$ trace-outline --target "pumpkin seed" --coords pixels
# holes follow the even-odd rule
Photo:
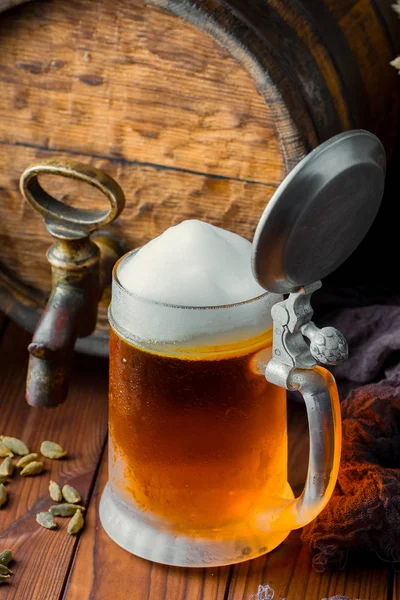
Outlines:
[[[60,445],[54,442],[48,441],[43,441],[41,445],[40,451],[43,456],[50,459],[59,459],[65,457],[67,453]]]
[[[7,501],[7,492],[5,487],[3,483],[1,483],[0,486],[0,509]]]
[[[11,575],[1,575],[0,573],[0,584],[4,582],[11,577],[9,576]]]
[[[25,443],[17,438],[4,436],[2,439],[3,444],[10,450],[15,454],[22,456],[28,455],[30,453],[29,449]]]
[[[54,501],[58,502],[62,501],[63,497],[62,492],[60,487],[57,482],[50,481],[49,486],[49,490],[50,496]]]
[[[13,472],[14,468],[12,461],[10,456],[7,456],[2,462],[0,466],[0,475],[7,476],[11,476]]]
[[[44,464],[40,461],[35,461],[28,464],[21,470],[20,475],[23,476],[34,476],[39,474],[43,472],[44,468]]]
[[[36,453],[31,453],[27,455],[20,458],[16,465],[19,468],[24,468],[26,465],[39,459],[39,455]]]
[[[13,559],[12,551],[9,549],[4,549],[0,554],[0,564],[5,565],[7,566]]]
[[[0,564],[0,574],[3,575],[8,575],[12,574],[12,571],[5,565]]]
[[[78,503],[81,501],[81,497],[79,493],[76,489],[69,485],[64,485],[62,489],[62,494],[67,503],[74,504]]]
[[[77,510],[76,512],[69,522],[67,530],[70,535],[75,535],[83,528],[84,524],[84,519],[81,510]]]
[[[78,509],[83,513],[86,509],[82,506],[76,504],[64,503],[62,504],[53,505],[49,508],[49,512],[54,516],[67,517],[71,517],[75,514]]]
[[[55,529],[57,526],[53,515],[49,512],[39,512],[36,516],[36,520],[38,524],[39,524],[43,527],[49,529]]]

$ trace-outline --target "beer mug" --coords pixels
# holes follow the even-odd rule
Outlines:
[[[383,192],[384,156],[380,142],[368,132],[357,131],[337,136],[311,153],[284,181],[263,213],[251,248],[253,269],[261,293],[238,300],[207,305],[208,289],[191,274],[190,303],[164,302],[157,294],[143,293],[143,279],[160,280],[160,285],[186,286],[185,276],[175,272],[173,283],[161,281],[163,268],[153,274],[151,261],[141,277],[127,286],[125,272],[147,248],[132,251],[120,259],[114,269],[110,310],[109,481],[101,498],[100,517],[105,530],[118,545],[141,557],[169,565],[205,567],[235,563],[257,557],[277,547],[291,531],[308,523],[323,509],[333,492],[339,467],[341,434],[339,398],[333,376],[316,361],[334,365],[347,357],[345,338],[333,328],[318,329],[312,322],[311,295],[320,285],[318,279],[338,267],[361,241],[376,215]],[[309,467],[303,494],[295,498],[288,482],[286,390],[299,390],[306,404],[310,432]],[[227,264],[208,243],[208,260],[221,269],[222,288]],[[193,226],[189,224],[175,228],[179,246],[179,232]],[[171,244],[165,244],[159,258],[171,251]],[[196,305],[196,294],[204,296]]]

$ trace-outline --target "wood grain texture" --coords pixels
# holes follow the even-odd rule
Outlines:
[[[115,544],[107,535],[103,529],[99,519],[98,512],[100,497],[108,478],[107,453],[105,453],[99,477],[89,511],[85,531],[80,540],[64,600],[105,600],[111,598],[122,600],[132,597],[132,590],[135,589],[135,599],[162,600],[224,600],[229,571],[229,567],[205,569],[186,569],[161,565],[141,559],[130,554]]]
[[[382,97],[398,105],[399,93],[396,77],[387,57],[394,53],[393,35],[400,36],[400,25],[396,16],[388,11],[386,0],[343,0],[339,2],[302,0],[298,2],[267,0],[230,0],[221,6],[219,2],[200,0],[187,3],[181,0],[150,0],[156,4],[166,7],[215,35],[254,76],[260,90],[269,105],[285,105],[289,113],[285,115],[276,113],[276,125],[285,144],[284,124],[289,125],[290,116],[302,140],[313,147],[313,132],[321,142],[349,122],[354,126],[369,129],[384,141],[388,147],[393,148],[398,124],[398,114],[389,107],[390,114],[382,111]],[[251,58],[257,60],[276,88],[276,96],[271,98]],[[236,52],[229,43],[229,32],[233,32],[243,49]],[[380,98],[376,98],[376,89],[381,91]],[[376,57],[372,65],[372,53]],[[258,43],[262,39],[262,48]]]
[[[389,570],[375,560],[364,556],[351,562],[347,570],[322,574],[316,573],[311,567],[311,556],[301,542],[299,531],[294,532],[274,551],[263,557],[228,568],[214,569],[180,569],[161,566],[132,556],[114,544],[104,532],[98,518],[98,506],[101,493],[107,481],[107,457],[104,455],[100,475],[89,512],[87,530],[80,540],[64,600],[104,600],[110,597],[120,600],[127,598],[134,584],[138,598],[152,600],[247,600],[258,591],[259,587],[269,585],[275,593],[275,600],[316,600],[342,594],[354,600],[387,600],[391,598],[391,583]],[[296,493],[300,493],[306,476],[308,445],[308,435],[305,411],[301,404],[290,403],[288,413],[289,443],[289,476],[291,484]]]
[[[121,237],[129,248],[139,247],[164,231],[166,224],[173,225],[185,219],[198,218],[241,234],[246,238],[251,239],[266,202],[275,189],[272,185],[260,184],[250,184],[238,180],[194,175],[190,173],[172,171],[104,158],[90,159],[78,154],[75,159],[88,162],[103,169],[117,180],[126,193],[126,208],[116,222],[108,228]],[[4,145],[0,144],[0,163],[2,167],[2,184],[0,188],[0,287],[6,290],[13,289],[13,294],[23,304],[40,310],[45,306],[51,287],[50,267],[46,258],[46,252],[52,241],[40,216],[21,198],[16,174],[22,171],[35,160],[42,160],[60,154],[33,148]],[[93,188],[64,179],[48,177],[42,181],[49,192],[68,203],[74,203],[83,207],[99,207],[104,200]],[[99,314],[99,330],[107,330],[106,308],[110,296],[106,293]],[[15,308],[11,298],[8,305],[5,298],[1,303],[5,311],[12,313]]]
[[[107,455],[105,452],[99,477],[88,514],[86,530],[79,543],[66,593],[65,600],[104,600],[112,597],[118,600],[128,598],[134,585],[137,599],[160,600],[225,600],[231,573],[237,567],[229,567],[205,569],[183,569],[172,567],[167,567],[146,561],[131,555],[112,542],[102,528],[98,514],[98,508],[101,494],[107,481],[108,472],[107,463]],[[291,405],[289,412],[289,448],[291,483],[295,489],[301,489],[305,476],[306,463],[304,456],[308,448],[307,429],[303,407],[299,405]]]
[[[378,564],[376,559],[362,557],[349,563],[347,570],[320,574],[314,571],[311,566],[311,558],[308,551],[302,544],[300,538],[300,532],[296,531],[291,533],[285,542],[269,555],[235,566],[227,600],[248,600],[251,595],[257,592],[259,585],[269,585],[275,592],[274,600],[319,600],[329,598],[336,595],[342,595],[354,600],[388,600],[392,598],[389,572],[387,568]]]
[[[329,127],[335,127],[336,131],[350,129],[354,123],[348,96],[343,89],[342,74],[338,68],[340,54],[335,47],[330,47],[326,35],[321,33],[321,28],[325,25],[327,29],[335,28],[334,33],[339,45],[343,42],[339,35],[334,20],[329,13],[321,14],[313,21],[310,17],[312,13],[311,6],[304,2],[294,3],[290,1],[271,0],[270,3],[289,27],[292,30],[296,32],[299,42],[307,51],[317,67],[319,75],[323,80],[333,104],[332,108],[335,113],[337,120],[335,125],[335,119],[331,118],[324,101],[325,106],[316,111],[319,122],[318,128],[321,142],[325,137],[321,130],[326,129],[326,135],[329,136]],[[314,85],[310,85],[310,81],[307,82],[307,91],[312,98],[312,102],[316,104],[315,91],[315,78]],[[353,58],[349,52],[347,62],[353,62]],[[317,3],[313,2],[312,7]]]
[[[72,0],[34,0],[2,14],[0,21],[0,88],[3,96],[0,112],[0,160],[2,165],[0,187],[0,271],[0,306],[17,321],[32,331],[50,291],[50,273],[44,254],[50,242],[40,219],[23,202],[18,190],[18,178],[28,165],[49,156],[72,156],[100,166],[116,177],[128,195],[128,209],[115,227],[130,248],[140,246],[175,223],[187,218],[202,218],[251,239],[260,214],[282,178],[317,142],[352,126],[368,128],[390,144],[396,133],[399,99],[396,72],[389,66],[391,39],[377,8],[383,0],[344,0],[340,3],[322,2],[279,0],[190,0]],[[100,337],[106,330],[105,310],[101,308],[97,332]],[[61,184],[52,187],[63,197],[72,195]],[[0,0],[0,10],[10,7],[10,0]],[[100,201],[88,195],[88,206]]]
[[[45,437],[58,441],[70,451],[70,459],[62,461],[46,461],[49,470],[40,477],[23,480],[16,475],[9,486],[10,502],[0,510],[0,548],[11,547],[16,557],[12,581],[0,587],[1,598],[7,600],[103,600],[111,598],[122,600],[246,600],[257,591],[259,586],[269,584],[275,591],[274,600],[320,600],[336,594],[344,594],[353,600],[390,600],[392,582],[387,570],[372,559],[361,557],[349,564],[346,571],[320,575],[312,571],[309,553],[301,544],[298,532],[292,533],[282,545],[267,556],[232,567],[213,569],[177,569],[151,563],[132,556],[117,546],[106,536],[98,519],[98,502],[107,479],[107,456],[104,446],[106,423],[107,368],[104,362],[88,357],[76,356],[80,369],[76,370],[71,394],[66,404],[54,411],[45,411],[28,407],[23,398],[28,336],[11,323],[0,340],[0,405],[2,412],[1,433],[20,435],[34,450]],[[35,523],[35,514],[53,503],[48,497],[47,485],[50,478],[63,482],[69,481],[81,491],[86,502],[90,498],[86,527],[78,541],[65,534],[66,522],[59,531],[46,531]],[[289,403],[289,470],[291,483],[297,494],[301,491],[305,475],[308,441],[305,411],[302,405]],[[96,467],[102,456],[101,469],[92,492]],[[393,599],[399,599],[399,587],[396,579]]]
[[[352,55],[356,57],[364,87],[367,93],[364,99],[365,122],[374,123],[370,130],[393,149],[397,141],[398,129],[398,108],[394,109],[389,97],[384,93],[379,93],[379,89],[385,89],[394,85],[393,74],[392,70],[384,69],[376,62],[376,47],[380,47],[385,38],[386,42],[382,48],[382,65],[388,65],[392,59],[391,45],[387,43],[387,33],[383,25],[379,28],[373,25],[377,18],[372,0],[359,0],[341,20],[340,25],[346,37]],[[393,130],[387,125],[393,122]],[[327,0],[330,6],[333,0]]]
[[[7,329],[0,345],[0,381],[1,433],[22,438],[34,452],[38,450],[42,441],[48,439],[58,442],[69,451],[69,459],[57,461],[45,459],[46,471],[38,477],[21,478],[17,472],[7,487],[9,501],[0,512],[0,548],[12,548],[15,558],[13,580],[1,586],[1,598],[12,600],[59,600],[76,542],[66,531],[68,519],[59,520],[60,530],[52,531],[43,529],[35,521],[35,513],[47,509],[53,503],[48,494],[48,484],[50,479],[63,483],[69,482],[81,492],[83,501],[87,502],[90,495],[95,471],[104,446],[107,423],[107,370],[101,362],[90,357],[76,356],[80,369],[76,369],[69,398],[66,404],[54,411],[29,407],[24,400],[24,391],[27,361],[26,347],[30,337],[12,323]]]
[[[183,569],[163,566],[143,560],[131,555],[113,543],[104,532],[98,517],[98,507],[101,494],[107,481],[107,453],[103,458],[100,474],[89,511],[86,531],[80,540],[64,600],[104,600],[111,597],[121,600],[128,598],[134,585],[137,599],[162,600],[226,600],[226,593],[229,588],[230,576],[239,567],[202,569]],[[302,405],[291,404],[289,408],[289,454],[291,482],[295,489],[300,490],[305,477],[306,462],[305,458],[308,448],[308,442],[305,412]],[[249,586],[254,583],[251,578]]]
[[[347,108],[347,117],[355,126],[368,129],[381,139],[388,151],[394,148],[397,141],[399,121],[397,108],[393,109],[390,99],[398,98],[397,85],[393,71],[390,67],[390,61],[393,54],[393,39],[388,32],[382,15],[387,12],[387,2],[383,0],[360,0],[353,2],[326,0],[317,3],[310,0],[303,0],[300,4],[303,13],[309,21],[309,28],[314,30],[314,37],[319,33],[328,55],[336,66],[337,74],[342,86],[341,93],[332,89],[332,76],[329,72],[325,77],[338,111],[345,111],[338,103],[343,102]],[[306,35],[306,26],[297,27],[303,40],[307,45],[311,53],[317,53],[318,46],[311,35]],[[389,14],[391,34],[400,39],[400,24],[393,14]],[[315,56],[322,74],[329,66],[331,61],[323,56]],[[375,59],[379,47],[379,60]],[[376,93],[379,89],[387,92]]]
[[[23,143],[63,151],[78,151],[82,154],[108,156],[241,179],[277,183],[282,175],[282,160],[272,118],[250,76],[209,36],[184,21],[139,0],[75,0],[71,2],[37,0],[3,15],[0,21],[0,82],[2,97],[0,140],[10,143]]]
[[[301,529],[291,533],[287,539],[277,549],[266,555],[252,561],[234,565],[227,600],[248,600],[251,595],[257,593],[259,587],[268,585],[275,591],[274,600],[319,600],[336,595],[343,595],[353,600],[388,600],[392,599],[390,570],[373,557],[363,555],[352,560],[345,571],[328,572],[321,574],[313,571],[310,553],[300,540]],[[289,479],[296,496],[300,494],[306,477],[308,446],[308,429],[304,407],[300,404],[290,403],[288,412],[289,418],[288,430],[289,434]]]
[[[50,270],[45,255],[51,241],[42,221],[23,201],[18,188],[19,177],[26,167],[46,157],[69,156],[100,166],[117,178],[129,198],[124,215],[114,227],[125,241],[128,249],[142,245],[172,225],[186,218],[201,218],[251,238],[260,214],[284,173],[283,160],[269,111],[250,76],[208,35],[166,12],[137,0],[73,2],[73,6],[62,1],[45,2],[38,0],[2,15],[0,22],[0,84],[3,95],[0,130],[0,155],[2,177],[0,191],[0,237],[5,253],[0,252],[0,301],[2,309],[32,332],[50,293]],[[98,336],[107,330],[105,307],[109,297],[107,292],[99,316]],[[67,188],[56,181],[49,191],[66,200]],[[86,205],[99,205],[99,196],[88,195],[85,189]]]

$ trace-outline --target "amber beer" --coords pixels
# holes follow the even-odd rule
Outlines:
[[[131,344],[111,328],[110,349],[110,435],[112,447],[110,476],[113,489],[125,502],[139,510],[145,519],[155,519],[178,530],[201,534],[209,531],[249,522],[254,514],[281,503],[287,479],[287,439],[285,390],[269,384],[257,366],[257,354],[271,345],[271,330],[256,338],[220,347],[192,348],[184,353],[142,348]]]

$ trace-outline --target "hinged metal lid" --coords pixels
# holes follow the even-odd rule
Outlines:
[[[379,139],[367,131],[354,130],[337,135],[319,146],[302,160],[283,181],[269,202],[260,220],[254,237],[252,261],[254,274],[261,286],[270,292],[283,293],[295,292],[301,287],[315,282],[329,274],[341,265],[353,252],[367,233],[378,211],[383,194],[386,162],[384,149]]]

